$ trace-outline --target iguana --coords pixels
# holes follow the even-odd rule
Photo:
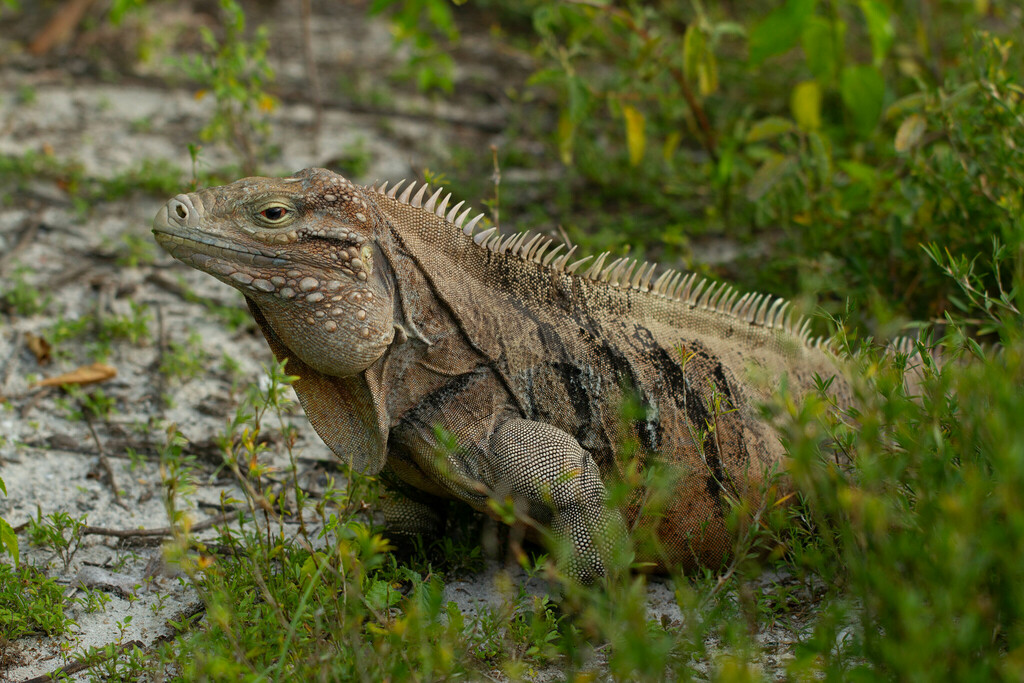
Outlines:
[[[737,290],[696,276],[624,259],[580,258],[551,238],[478,229],[480,219],[439,189],[428,195],[426,184],[362,187],[328,170],[312,168],[286,178],[253,178],[172,198],[154,218],[155,238],[172,256],[240,290],[277,359],[283,359],[310,422],[333,452],[361,472],[384,475],[394,492],[384,514],[391,529],[429,533],[438,525],[438,499],[457,499],[488,513],[490,498],[517,500],[569,547],[568,571],[586,581],[602,574],[609,562],[610,544],[641,512],[635,500],[610,511],[605,504],[608,487],[623,476],[622,443],[638,443],[640,466],[657,457],[679,475],[655,532],[663,548],[650,560],[662,568],[719,565],[733,545],[724,520],[729,500],[755,498],[785,455],[777,433],[756,410],[783,378],[798,395],[812,390],[816,379],[834,377],[830,390],[841,404],[851,393],[831,353],[810,339],[808,322],[795,317],[784,299]],[[621,417],[621,404],[632,393],[641,404],[644,416],[627,423]]]

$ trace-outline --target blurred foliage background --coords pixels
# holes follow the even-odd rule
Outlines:
[[[1021,231],[1021,49],[1012,44],[1021,31],[1021,9],[1013,3],[973,1],[792,0],[768,3],[624,2],[571,1],[473,4],[490,22],[495,39],[529,52],[536,66],[524,83],[504,84],[514,112],[507,143],[498,153],[504,167],[542,163],[518,152],[521,136],[546,141],[544,156],[561,160],[563,169],[529,192],[533,222],[562,221],[572,238],[596,249],[631,250],[656,259],[692,258],[691,245],[706,236],[724,235],[743,244],[739,258],[719,272],[750,287],[790,295],[814,291],[827,312],[838,313],[848,299],[856,302],[856,319],[874,329],[893,314],[914,320],[934,319],[950,306],[954,284],[932,265],[922,246],[933,242],[967,257],[990,253],[993,239],[1013,244]],[[457,66],[448,49],[459,42],[461,9],[443,1],[376,1],[370,11],[391,11],[397,41],[413,46],[409,75],[424,89],[450,93]]]

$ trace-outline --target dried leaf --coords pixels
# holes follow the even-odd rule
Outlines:
[[[755,173],[749,182],[746,189],[746,196],[751,201],[757,201],[781,180],[786,177],[796,164],[792,157],[779,155],[775,155],[767,159]]]
[[[94,363],[89,365],[80,367],[70,372],[36,382],[33,386],[57,386],[70,384],[85,385],[106,381],[116,376],[117,372],[114,367],[101,363]]]
[[[45,365],[50,363],[51,359],[51,345],[45,338],[31,333],[26,333],[26,346],[32,351],[40,365]]]
[[[927,122],[924,116],[917,114],[912,114],[902,122],[897,131],[894,142],[895,151],[902,153],[911,149],[917,145],[925,131],[927,126]]]

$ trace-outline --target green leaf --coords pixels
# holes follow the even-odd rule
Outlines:
[[[839,66],[839,52],[845,43],[846,23],[837,19],[834,23],[822,17],[812,16],[807,19],[801,35],[801,44],[808,66],[815,77],[825,82],[832,82],[837,77]]]
[[[682,139],[682,133],[677,130],[668,133],[662,147],[662,155],[665,162],[670,162]]]
[[[862,163],[850,160],[837,162],[841,169],[848,175],[850,179],[856,183],[861,183],[867,185],[873,190],[877,183],[877,177],[878,173],[876,169],[872,167]]]
[[[763,163],[748,183],[746,190],[746,196],[750,201],[755,202],[765,195],[768,191],[786,177],[795,166],[795,161],[791,156],[774,155]]]
[[[972,81],[960,87],[944,99],[944,104],[950,107],[957,107],[973,97],[982,87],[977,81]]]
[[[840,94],[847,111],[851,114],[856,132],[862,137],[869,135],[877,124],[883,109],[885,92],[885,82],[879,70],[875,66],[858,65],[843,68],[840,78]]]
[[[830,147],[829,140],[817,131],[811,131],[808,136],[818,176],[819,182],[821,187],[826,187],[831,183],[832,173],[832,157]]]
[[[894,32],[890,17],[891,13],[888,6],[879,0],[860,0],[859,5],[866,21],[872,47],[873,62],[875,66],[880,66],[894,41]]]
[[[389,582],[381,580],[373,580],[370,587],[366,592],[364,600],[369,607],[375,611],[382,612],[399,602],[402,598],[402,592],[391,586]]]
[[[754,65],[758,65],[768,58],[785,52],[795,46],[799,39],[805,22],[814,10],[816,0],[787,0],[786,4],[772,12],[760,22],[750,31],[749,44],[749,60]]]
[[[698,23],[694,22],[688,26],[684,35],[683,46],[683,64],[684,74],[688,81],[697,83],[699,92],[703,96],[710,95],[718,89],[718,71],[716,59],[708,44],[707,40]]]
[[[821,127],[822,90],[817,81],[812,80],[798,83],[792,91],[790,103],[791,110],[798,125],[805,130],[815,130]]]
[[[5,496],[8,495],[5,483],[2,477],[0,477],[0,491],[2,491]]]
[[[4,550],[12,557],[16,566],[19,562],[19,556],[18,539],[11,525],[5,520],[0,517],[0,549]]]
[[[900,98],[887,107],[884,113],[884,119],[890,120],[909,113],[919,111],[927,105],[930,95],[925,92],[917,92]]]
[[[696,79],[698,66],[706,49],[706,42],[703,34],[697,22],[692,22],[687,26],[683,40],[683,66],[684,74],[688,80],[692,82]]]
[[[590,97],[586,86],[582,79],[574,75],[567,74],[565,85],[568,97],[568,113],[574,123],[579,123],[584,119],[589,107]]]
[[[745,138],[747,143],[752,143],[774,138],[791,132],[796,130],[796,126],[792,120],[780,117],[767,117],[756,122],[751,126]]]
[[[903,121],[897,131],[894,141],[894,147],[897,152],[902,153],[908,151],[917,145],[926,130],[927,124],[925,117],[920,114],[912,114]]]
[[[645,119],[643,114],[635,108],[630,105],[624,105],[623,109],[626,125],[626,130],[627,144],[629,152],[630,164],[635,167],[642,161],[646,145],[645,128]]]
[[[400,0],[373,0],[370,5],[368,12],[372,15],[375,15],[380,13],[394,5],[399,4]]]

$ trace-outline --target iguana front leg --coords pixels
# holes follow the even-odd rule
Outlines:
[[[601,577],[612,566],[615,544],[626,540],[621,514],[607,510],[606,492],[598,465],[571,435],[549,424],[524,419],[495,374],[483,370],[460,376],[421,401],[420,406],[392,428],[387,467],[402,481],[416,489],[438,496],[458,499],[481,511],[490,512],[489,500],[510,498],[527,504],[537,519],[550,522],[556,545],[566,550],[567,572],[585,582]]]
[[[581,581],[588,582],[603,576],[616,556],[619,544],[625,541],[625,527],[620,514],[608,507],[605,488],[596,463],[571,435],[549,424],[521,419],[512,419],[503,423],[490,438],[488,464],[493,481],[489,482],[495,493],[521,499],[529,503],[547,506],[552,512],[551,529],[560,550],[564,552],[569,574]]]

